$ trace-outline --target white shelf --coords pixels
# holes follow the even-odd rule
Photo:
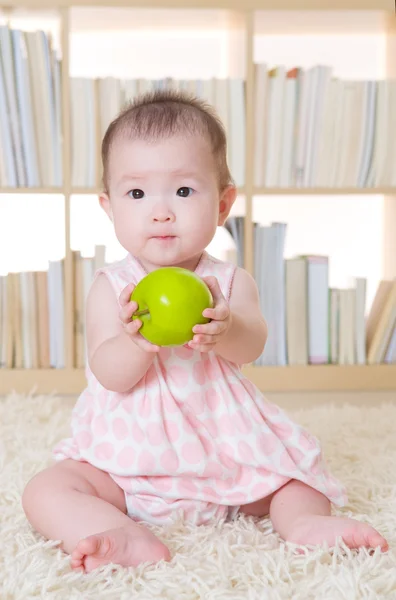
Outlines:
[[[349,391],[381,391],[394,390],[396,386],[396,365],[353,366],[325,365],[316,366],[259,367],[249,366],[242,369],[246,375],[263,393],[276,392],[326,392]],[[83,390],[86,384],[84,369],[0,369],[0,395],[5,395],[14,390],[20,393],[28,393],[33,390],[37,393],[46,394],[54,392],[63,395],[77,395]]]

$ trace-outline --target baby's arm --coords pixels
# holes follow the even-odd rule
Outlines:
[[[224,358],[238,364],[247,364],[257,359],[263,351],[267,338],[267,326],[260,309],[258,289],[255,281],[249,273],[241,268],[237,268],[235,274],[229,302],[229,307],[231,315],[231,324],[228,331],[215,346],[215,351]]]
[[[133,335],[128,334],[120,318],[120,307],[109,282],[105,275],[101,274],[95,280],[88,295],[86,313],[86,327],[88,358],[91,370],[98,380],[106,389],[117,392],[127,392],[143,377],[152,363],[155,354],[140,347],[133,341]]]

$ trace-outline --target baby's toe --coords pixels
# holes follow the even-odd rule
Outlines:
[[[372,527],[364,523],[360,523],[354,522],[352,527],[347,531],[345,533],[344,539],[351,548],[357,548],[361,547],[372,548],[380,547],[383,552],[388,551],[388,543],[382,535]]]
[[[101,548],[102,544],[102,540],[101,536],[97,535],[93,535],[83,539],[77,544],[76,550],[79,551],[82,556],[92,555],[98,553]]]
[[[71,555],[71,567],[73,570],[77,570],[86,571],[85,564],[86,557],[96,553],[100,547],[101,544],[99,536],[92,536],[80,540],[75,549]]]
[[[380,547],[382,552],[386,552],[390,549],[388,543],[384,537],[377,532],[378,531],[373,530],[373,531],[369,537],[369,546],[375,548],[379,546]]]
[[[72,553],[70,559],[70,564],[72,569],[75,570],[84,570],[84,562],[83,564],[84,555],[76,548]]]

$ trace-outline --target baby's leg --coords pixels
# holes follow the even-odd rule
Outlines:
[[[331,509],[329,500],[322,494],[305,484],[296,480],[293,480],[274,493],[270,506],[270,517],[274,528],[284,540],[301,545],[314,545],[327,542],[330,547],[334,546],[337,537],[341,537],[349,548],[357,548],[362,547],[373,548],[380,546],[382,551],[388,550],[388,545],[385,539],[371,526],[353,519],[331,516]]]
[[[29,521],[36,530],[48,539],[61,540],[63,549],[71,555],[71,567],[77,569],[82,569],[88,572],[101,565],[112,563],[128,566],[135,566],[143,562],[156,562],[162,559],[170,560],[169,549],[145,527],[135,522],[126,515],[124,493],[109,475],[87,463],[69,460],[57,463],[33,477],[26,486],[22,499],[23,507]]]

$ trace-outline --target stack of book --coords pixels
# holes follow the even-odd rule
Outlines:
[[[331,66],[318,65],[308,69],[296,68],[288,70],[282,65],[269,70],[266,64],[257,64],[255,71],[255,99],[254,116],[255,128],[254,181],[255,187],[284,188],[337,187],[352,188],[396,186],[396,172],[393,165],[393,158],[396,152],[396,80],[380,80],[360,81],[342,80],[334,76]]]
[[[366,308],[366,278],[354,278],[349,289],[337,289],[329,286],[329,257],[312,255],[284,259],[286,228],[286,223],[273,223],[265,227],[254,223],[254,269],[260,297],[261,309],[268,325],[268,339],[264,351],[255,364],[277,366],[319,364],[372,364],[396,362],[396,282],[381,282],[375,300],[367,316]],[[230,217],[226,225],[236,243],[238,264],[243,267],[243,217]]]
[[[48,271],[12,273],[0,277],[0,368],[65,368],[65,338],[64,259],[57,261],[50,261]],[[94,257],[82,257],[79,251],[73,251],[73,267],[74,291],[73,306],[75,367],[85,367],[85,302],[95,271],[104,265],[105,246],[96,246]]]
[[[270,70],[266,64],[257,64],[255,72],[254,132],[254,184],[256,188],[308,188],[312,187],[349,188],[396,187],[396,171],[393,167],[393,158],[396,153],[396,80],[349,81],[336,78],[330,66],[318,65],[308,69],[297,67],[288,71],[282,64]],[[53,48],[50,36],[42,31],[26,32],[3,25],[0,29],[0,187],[62,187],[62,131],[61,62]],[[98,171],[99,144],[108,125],[125,105],[137,95],[153,89],[170,88],[186,90],[205,100],[216,109],[225,126],[228,137],[228,158],[231,172],[238,186],[245,185],[246,101],[245,81],[241,78],[176,80],[169,77],[157,80],[141,79],[120,79],[109,77],[103,79],[70,78],[72,187],[95,189],[101,175]]]
[[[255,275],[260,295],[261,309],[268,325],[268,340],[262,356],[256,361],[255,365],[362,364],[396,363],[396,281],[381,281],[371,309],[366,317],[366,279],[356,278],[352,287],[348,289],[329,288],[329,259],[325,256],[301,256],[285,260],[283,255],[286,227],[285,223],[274,223],[268,226],[255,225]],[[50,262],[48,271],[15,273],[0,277],[0,366],[4,368],[63,368],[65,364],[64,260]],[[79,251],[73,251],[73,282],[74,288],[73,307],[75,367],[84,368],[86,361],[85,330],[85,303],[95,272],[105,265],[105,246],[96,246],[94,257],[83,257]],[[233,231],[236,227],[229,219],[228,225]]]
[[[0,187],[8,188],[25,187],[62,187],[62,147],[61,83],[61,64],[53,48],[50,37],[42,31],[26,32],[0,25]]]
[[[0,29],[0,187],[6,188],[27,187],[61,187],[63,182],[62,169],[62,124],[61,63],[54,50],[50,36],[43,31],[26,32],[3,25]],[[101,173],[97,173],[100,142],[109,124],[125,106],[137,95],[151,90],[169,88],[185,90],[205,100],[215,107],[226,128],[228,137],[228,157],[233,176],[238,186],[245,185],[245,81],[240,78],[224,78],[180,80],[169,78],[155,80],[143,79],[132,79],[124,80],[108,77],[103,79],[85,78],[70,78],[71,154],[72,187],[96,189]]]
[[[320,65],[307,69],[297,67],[288,71],[282,66],[269,70],[265,64],[258,64],[255,71],[254,140],[254,184],[256,188],[354,188],[396,186],[396,174],[392,161],[396,151],[396,80],[356,81],[342,80],[333,76],[332,67]],[[170,88],[187,90],[213,105],[223,122],[228,136],[228,159],[231,172],[238,187],[245,184],[245,160],[246,110],[245,81],[238,79],[179,80],[169,78],[156,80],[140,79],[121,80],[109,77],[97,81],[79,78],[71,80],[72,135],[73,157],[72,180],[73,186],[88,187],[95,185],[97,135],[103,136],[108,124],[127,103],[137,95],[153,89]],[[100,132],[96,132],[96,110],[99,111]],[[97,86],[97,101],[95,102],[95,86]]]
[[[64,260],[50,261],[48,271],[11,273],[0,277],[0,366],[4,368],[61,368],[65,367],[64,302]]]

